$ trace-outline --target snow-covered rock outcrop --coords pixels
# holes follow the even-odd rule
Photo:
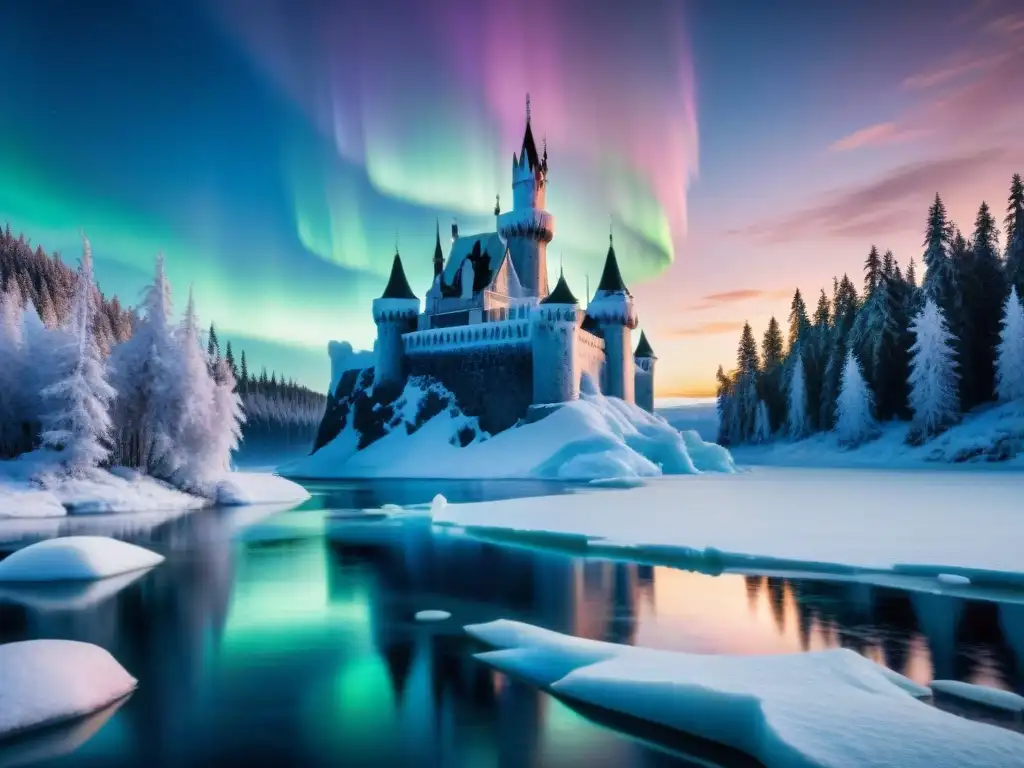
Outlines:
[[[124,697],[136,688],[137,682],[106,650],[91,644],[73,641],[44,639],[0,644],[0,740],[32,729],[56,724],[96,712]]]
[[[281,475],[296,477],[546,478],[568,481],[652,477],[664,474],[695,474],[706,471],[730,472],[735,469],[729,452],[717,445],[705,442],[694,432],[680,433],[661,418],[621,400],[592,393],[554,408],[543,419],[518,425],[493,436],[481,431],[476,420],[461,413],[453,395],[435,380],[412,377],[399,397],[391,402],[376,402],[371,388],[354,390],[352,397],[344,401],[336,435],[314,454],[278,468]]]
[[[159,564],[164,560],[163,556],[141,547],[115,539],[98,536],[66,536],[32,544],[11,554],[0,562],[0,582],[33,582],[100,579],[149,568]]]
[[[631,716],[739,749],[769,768],[813,767],[832,768],[958,768],[965,765],[1024,767],[1024,735],[951,715],[918,700],[930,691],[850,650],[744,657],[705,655],[661,651],[576,638],[517,622],[503,620],[465,627],[470,635],[500,650],[476,654],[478,658],[504,672],[523,678],[567,698]]]

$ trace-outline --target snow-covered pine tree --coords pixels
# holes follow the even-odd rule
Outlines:
[[[792,365],[789,382],[788,393],[788,418],[787,422],[788,432],[792,438],[797,439],[804,437],[811,431],[807,411],[807,404],[804,369],[801,350],[797,349],[792,355],[795,360]]]
[[[0,457],[9,458],[15,456],[22,451],[22,431],[23,413],[22,394],[24,383],[22,372],[24,360],[22,339],[20,290],[16,282],[11,281],[8,288],[0,294],[0,394]]]
[[[57,379],[62,365],[66,363],[61,345],[66,340],[64,334],[57,330],[47,328],[33,305],[29,302],[22,311],[21,318],[22,355],[24,361],[31,361],[31,365],[25,364],[20,375],[21,392],[19,400],[22,417],[23,446],[19,452],[27,452],[36,447],[46,406],[42,391]],[[69,307],[67,319],[71,318]]]
[[[214,366],[215,388],[207,464],[211,473],[219,473],[229,471],[232,452],[237,449],[242,435],[242,425],[246,419],[241,398],[236,391],[236,381],[231,367],[226,358],[216,362]]]
[[[1001,340],[998,349],[996,365],[996,389],[999,400],[1005,402],[1024,399],[1024,307],[1014,285],[1005,303],[1003,310]]]
[[[724,371],[723,367],[719,365],[716,373],[717,389],[716,409],[718,417],[718,429],[717,442],[722,445],[729,445],[732,441],[733,437],[730,432],[733,421],[731,397],[733,383],[731,379]]]
[[[768,408],[764,400],[760,400],[758,403],[754,435],[753,437],[755,442],[762,443],[769,441],[772,433]]]
[[[211,362],[212,363],[221,358],[221,351],[218,337],[213,323],[211,323],[208,333],[207,350],[207,355]]]
[[[956,369],[954,346],[956,341],[955,337],[949,330],[942,312],[933,298],[929,296],[922,311],[911,324],[911,330],[915,337],[915,342],[911,348],[910,399],[915,425],[926,436],[935,435],[957,420],[959,409],[957,390],[958,375]]]
[[[1005,271],[1008,283],[1016,287],[1018,297],[1024,297],[1024,183],[1020,174],[1013,174],[1007,208],[1007,214],[1004,221],[1006,229]]]
[[[228,366],[233,378],[237,385],[237,381],[239,374],[232,348],[231,342],[229,339],[226,343],[225,354],[224,359]]]
[[[129,339],[115,347],[111,355],[114,388],[120,393],[115,404],[115,421],[118,437],[117,463],[138,468],[151,475],[168,480],[174,476],[180,455],[175,449],[174,439],[180,420],[180,399],[176,393],[179,370],[179,346],[173,338],[171,288],[165,272],[163,257],[161,253],[156,260],[153,283],[145,289],[141,310],[135,323],[135,331]]]
[[[71,474],[80,475],[94,468],[107,459],[110,451],[109,440],[112,423],[108,407],[116,392],[107,381],[104,361],[93,331],[97,308],[95,299],[91,252],[88,240],[83,237],[83,251],[68,325],[63,331],[67,336],[62,363],[66,366],[60,379],[41,391],[50,408],[43,416],[42,442],[46,446],[59,452],[62,465]]]
[[[177,400],[177,419],[172,433],[173,449],[175,454],[173,480],[178,487],[203,494],[210,493],[210,480],[219,468],[211,466],[212,447],[218,436],[214,434],[215,418],[215,383],[211,374],[211,361],[202,348],[193,295],[190,288],[188,301],[182,324],[176,329],[175,340],[178,346],[178,366],[174,396]]]
[[[855,354],[851,349],[847,354],[843,369],[842,381],[837,406],[837,420],[835,430],[841,444],[852,446],[859,445],[877,434],[877,425],[873,413],[873,395],[863,376]]]

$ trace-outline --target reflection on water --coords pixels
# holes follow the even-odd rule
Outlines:
[[[687,765],[685,760],[598,725],[543,693],[509,680],[474,661],[461,625],[503,617],[521,619],[585,637],[703,653],[779,653],[838,646],[850,647],[925,684],[935,675],[1024,691],[1024,605],[983,602],[862,585],[730,575],[714,576],[619,562],[597,561],[474,540],[450,529],[432,529],[423,519],[398,526],[325,521],[325,510],[427,502],[439,490],[453,500],[568,490],[540,484],[349,483],[311,485],[316,497],[301,508],[262,519],[258,510],[209,510],[163,523],[131,538],[166,554],[167,561],[151,572],[86,600],[0,592],[0,642],[43,637],[69,638],[102,644],[141,682],[137,692],[70,756],[48,758],[36,765],[195,765],[251,762],[286,765],[617,766]],[[449,610],[452,620],[427,625],[412,621],[416,610]],[[693,745],[669,743],[677,751]]]

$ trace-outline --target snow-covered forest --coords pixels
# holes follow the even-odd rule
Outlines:
[[[262,447],[272,446],[301,448],[306,451],[310,450],[326,406],[325,396],[282,376],[263,367],[258,375],[250,370],[245,350],[235,352],[229,339],[223,346],[215,326],[211,325],[207,334],[207,353],[211,360],[223,360],[232,372],[237,382],[237,391],[241,396],[247,420],[243,428],[243,445],[248,448],[258,444]]]
[[[941,197],[937,194],[927,214],[922,258],[923,279],[918,282],[918,265],[912,257],[903,269],[892,252],[871,246],[863,267],[863,286],[860,291],[848,275],[833,279],[831,296],[822,288],[812,315],[800,290],[795,290],[788,320],[788,339],[775,317],[770,320],[759,349],[749,322],[743,327],[735,371],[718,370],[719,443],[730,445],[763,442],[777,436],[798,439],[815,432],[834,431],[842,444],[853,446],[872,439],[882,421],[909,420],[908,442],[920,442],[945,430],[965,413],[991,401],[1024,401],[1024,184],[1019,173],[1012,178],[1004,224],[1005,246],[1000,245],[1000,226],[986,202],[980,205],[970,235],[965,235],[949,218]]]
[[[40,247],[34,247],[23,235],[13,236],[8,225],[0,234],[0,295],[2,299],[0,346],[0,458],[13,458],[45,444],[41,397],[37,393],[54,374],[44,370],[46,357],[32,352],[61,345],[60,336],[72,327],[74,303],[80,275],[56,254],[50,256]],[[241,439],[253,443],[282,441],[310,447],[325,406],[326,397],[264,369],[258,375],[249,371],[245,350],[235,353],[229,340],[223,347],[212,324],[207,334],[193,331],[208,357],[208,369],[220,380],[230,373],[245,414]],[[108,299],[92,284],[92,331],[100,359],[104,361],[107,380],[116,389],[127,391],[120,368],[130,363],[123,358],[143,339],[127,344],[138,329],[146,337],[152,332],[144,328],[152,308],[145,305],[135,310],[124,307],[116,296]],[[110,404],[113,419],[108,442],[110,452],[103,462],[138,467],[146,465],[138,435],[126,426],[128,414],[118,412],[125,404],[125,396],[116,396]],[[169,303],[164,309],[167,333],[182,334],[171,317]],[[146,291],[146,300],[152,299],[152,284]]]
[[[122,339],[108,336],[102,299],[95,286],[90,244],[83,237],[83,250],[77,274],[65,286],[71,289],[70,299],[60,291],[46,291],[58,311],[41,317],[31,291],[23,290],[20,279],[8,279],[0,296],[0,444],[6,458],[36,452],[41,472],[81,476],[101,466],[116,465],[135,468],[187,491],[209,494],[213,480],[229,470],[231,453],[237,447],[243,415],[233,376],[226,364],[209,359],[201,342],[194,302],[190,293],[184,317],[176,321],[172,309],[171,287],[164,272],[162,256],[157,258],[154,278],[131,322],[131,334]]]

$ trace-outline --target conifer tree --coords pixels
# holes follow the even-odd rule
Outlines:
[[[233,378],[237,381],[239,374],[232,348],[231,341],[227,341],[224,359],[231,373]]]
[[[784,354],[782,332],[777,320],[772,315],[762,341],[762,360],[763,366],[760,390],[768,411],[770,432],[775,432],[783,423],[785,416],[785,395],[782,378]]]
[[[864,294],[866,299],[870,297],[877,285],[881,272],[881,259],[877,247],[872,245],[864,265]]]
[[[756,430],[756,424],[758,403],[757,390],[757,380],[759,369],[757,346],[750,324],[745,322],[737,352],[737,369],[733,395],[734,399],[734,414],[737,424],[738,439],[742,441],[752,438]]]
[[[807,404],[804,368],[802,358],[802,353],[798,348],[791,356],[795,358],[790,377],[788,391],[787,426],[789,435],[794,439],[798,439],[807,435],[811,429],[807,413]]]
[[[759,443],[767,442],[770,438],[772,433],[769,414],[767,404],[762,400],[758,402],[754,435],[754,440]]]
[[[1005,303],[1003,312],[1001,336],[996,365],[996,389],[999,400],[1005,402],[1024,399],[1024,307],[1014,285]]]
[[[1004,220],[1007,238],[1005,256],[1005,270],[1008,283],[1016,288],[1019,297],[1024,296],[1024,182],[1019,172],[1012,177],[1011,186],[1007,208],[1007,214]]]
[[[982,202],[977,215],[971,245],[972,258],[971,263],[972,269],[971,292],[963,297],[967,328],[970,333],[968,344],[971,350],[970,362],[973,381],[974,402],[962,403],[965,410],[977,402],[983,402],[992,399],[995,393],[995,368],[996,348],[999,343],[1002,308],[1007,296],[1007,286],[999,256],[998,227],[986,203]],[[966,372],[961,364],[961,376]]]
[[[221,352],[218,337],[213,323],[211,323],[208,334],[207,353],[208,358],[211,362],[211,364],[217,360],[221,359]]]
[[[847,354],[843,370],[841,390],[838,398],[836,432],[840,442],[846,445],[857,446],[877,434],[877,424],[873,415],[873,399],[872,394],[863,376],[855,354],[851,349]]]
[[[735,437],[731,432],[734,422],[731,398],[733,383],[729,376],[724,371],[720,364],[716,373],[717,387],[717,399],[716,408],[719,421],[717,442],[722,445],[728,445],[735,441]]]
[[[789,349],[792,351],[801,339],[805,337],[810,326],[806,305],[799,289],[796,289],[791,304],[791,308],[789,318],[789,339],[788,337]]]
[[[174,395],[178,406],[172,437],[174,457],[173,481],[180,487],[197,493],[208,493],[208,482],[212,468],[209,461],[213,435],[215,384],[210,372],[210,358],[203,352],[193,296],[190,288],[186,310],[182,324],[176,331],[179,364]]]
[[[69,473],[78,475],[98,466],[109,456],[109,437],[112,425],[109,410],[115,391],[107,381],[104,361],[92,330],[97,310],[95,300],[91,250],[88,240],[83,237],[83,249],[69,324],[65,330],[64,371],[60,379],[43,390],[42,395],[50,402],[51,410],[44,415],[43,444],[60,452],[62,465]]]
[[[935,435],[957,420],[959,408],[957,390],[957,376],[954,350],[955,338],[949,330],[942,312],[933,298],[929,296],[922,311],[914,320],[910,328],[916,339],[911,349],[912,353],[910,381],[911,388],[910,401],[916,427],[926,436]]]
[[[243,350],[241,354],[240,365],[240,381],[243,391],[246,391],[249,383],[249,374],[245,351]]]
[[[911,258],[906,272],[905,279],[908,285],[913,289],[917,289],[916,268],[915,262],[913,258]]]
[[[953,228],[947,217],[946,209],[940,197],[937,193],[935,199],[929,210],[924,244],[925,248],[923,260],[926,271],[922,286],[926,296],[932,298],[946,317],[957,314],[958,292],[956,287],[954,271],[949,252],[950,245],[953,234]]]

